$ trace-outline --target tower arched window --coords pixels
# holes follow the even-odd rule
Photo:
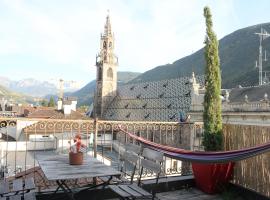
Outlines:
[[[107,71],[107,77],[111,79],[113,79],[113,72],[112,68],[109,68]]]
[[[109,47],[112,48],[112,42],[109,42]]]
[[[107,45],[105,40],[103,43],[103,48],[105,49]]]
[[[98,69],[98,80],[100,81],[102,78],[102,68],[100,66]]]

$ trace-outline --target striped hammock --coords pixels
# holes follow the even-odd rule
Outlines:
[[[152,149],[158,151],[162,152],[167,156],[175,159],[192,162],[209,163],[227,163],[227,162],[243,160],[260,154],[270,151],[270,142],[265,143],[254,147],[246,148],[238,150],[224,151],[214,152],[194,151],[186,150],[178,148],[168,146],[155,143],[138,136],[134,134],[130,133],[123,129],[124,128],[119,127],[121,131],[128,135],[132,138]]]

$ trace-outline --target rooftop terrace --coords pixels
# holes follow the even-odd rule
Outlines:
[[[4,134],[17,138],[21,138],[18,134],[21,129],[26,141],[16,141],[4,140],[0,142],[1,156],[1,166],[3,166],[5,178],[11,182],[14,178],[33,177],[35,181],[37,199],[46,199],[50,198],[57,185],[55,181],[48,181],[41,170],[37,161],[38,156],[53,154],[63,155],[68,153],[69,146],[68,142],[72,137],[79,132],[82,136],[82,142],[88,145],[88,149],[87,156],[97,157],[102,163],[112,166],[115,170],[120,170],[120,165],[121,151],[123,151],[124,144],[139,144],[119,131],[118,126],[120,124],[132,133],[145,138],[156,143],[192,150],[201,150],[201,138],[203,129],[201,123],[152,122],[97,121],[89,120],[60,120],[46,119],[38,120],[34,119],[16,118],[2,118],[0,130]],[[252,162],[252,165],[248,165],[251,171],[255,167],[260,170],[253,170],[252,176],[258,180],[257,188],[253,187],[252,183],[247,181],[250,175],[248,170],[245,169],[245,162],[239,164],[235,171],[236,176],[231,183],[229,192],[219,195],[207,195],[197,190],[193,179],[190,163],[163,156],[162,175],[159,181],[157,195],[158,199],[229,199],[225,196],[235,196],[231,199],[267,199],[269,181],[264,178],[258,178],[262,176],[267,177],[269,168],[261,168],[259,160],[263,158],[263,167],[267,166],[267,159],[270,153],[266,153],[254,159],[258,162]],[[108,189],[96,188],[96,190],[84,192],[75,195],[75,199],[92,199],[113,199],[118,197]],[[245,145],[253,146],[266,140],[270,137],[269,131],[255,128],[256,136],[256,143],[248,143],[245,139]],[[66,183],[71,187],[74,187],[74,191],[79,191],[84,188],[86,184],[92,184],[94,180],[85,178],[75,181],[71,180]],[[142,187],[148,191],[153,190],[153,173],[148,172],[144,174]],[[234,136],[227,125],[226,129],[230,134],[230,138],[227,138],[226,149],[239,148],[231,144]],[[65,199],[64,193],[59,190],[55,196],[55,199]],[[125,172],[130,172],[130,167],[126,167]],[[238,135],[238,142],[241,143],[240,133]],[[246,186],[246,188],[238,187],[238,185]],[[245,176],[239,178],[239,173]],[[263,133],[263,137],[260,137],[260,133]],[[129,175],[124,178],[130,179]],[[251,163],[251,159],[246,161]],[[249,192],[251,188],[253,192]]]

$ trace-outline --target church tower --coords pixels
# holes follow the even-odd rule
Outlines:
[[[117,73],[118,59],[116,55],[115,57],[114,50],[114,35],[112,32],[109,14],[106,18],[106,22],[104,28],[104,32],[101,36],[100,43],[100,51],[96,58],[96,65],[97,69],[96,78],[96,89],[94,103],[94,116],[97,117],[102,118],[104,112],[108,106],[108,105],[113,99],[116,95],[117,83]]]

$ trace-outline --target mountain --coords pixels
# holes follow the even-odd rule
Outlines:
[[[65,93],[66,96],[73,96],[78,98],[78,105],[90,105],[92,102],[93,101],[96,84],[96,81],[94,80],[85,85],[84,87],[77,91],[72,93]],[[137,77],[141,73],[133,72],[119,72],[117,73],[118,79],[118,85],[124,84]]]
[[[41,97],[47,94],[56,94],[57,92],[57,88],[54,84],[50,83],[47,81],[40,81],[30,78],[29,79],[25,79],[18,81],[14,81],[9,88],[14,91],[22,93],[33,96]]]
[[[94,80],[85,85],[84,87],[77,91],[72,93],[66,94],[64,95],[71,96],[79,98],[78,99],[78,106],[83,105],[90,105],[92,103],[94,96],[95,89],[96,85],[96,81]]]
[[[3,86],[0,85],[0,99],[4,98],[9,101],[12,101],[16,103],[34,103],[35,101],[35,99],[33,97],[22,94],[15,92],[12,91]]]
[[[0,85],[6,87],[4,88],[9,88],[12,82],[11,80],[6,77],[0,76]]]
[[[270,23],[264,23],[238,30],[226,36],[219,41],[219,51],[222,74],[222,88],[231,88],[240,85],[245,86],[258,85],[258,68],[255,68],[255,61],[258,60],[259,48],[259,37],[255,33],[261,31],[261,27],[270,33]],[[129,83],[133,83],[151,81],[175,78],[183,76],[191,76],[192,70],[197,74],[204,74],[205,63],[204,58],[204,50],[203,48],[192,54],[180,59],[170,64],[159,66],[144,73],[138,76]],[[263,40],[263,49],[266,50],[266,54],[270,55],[270,37]],[[267,61],[263,62],[263,71],[270,71],[270,57]]]
[[[1,75],[0,80],[0,85],[5,87],[10,90],[19,93],[23,93],[23,94],[37,97],[41,97],[47,94],[57,94],[57,89],[56,85],[47,81],[42,81],[36,80],[32,78],[24,79],[17,81],[11,80],[6,77],[2,77]]]
[[[14,81],[9,79],[5,77],[0,76],[0,85],[6,87],[6,88],[16,92],[37,97],[43,97],[49,94],[50,95],[57,95],[58,91],[59,80],[58,79],[54,79],[49,81],[40,81],[32,78],[24,79],[18,81]],[[80,85],[78,82],[74,81],[64,81],[63,83],[63,87],[64,91],[72,92],[76,91],[80,89]]]

